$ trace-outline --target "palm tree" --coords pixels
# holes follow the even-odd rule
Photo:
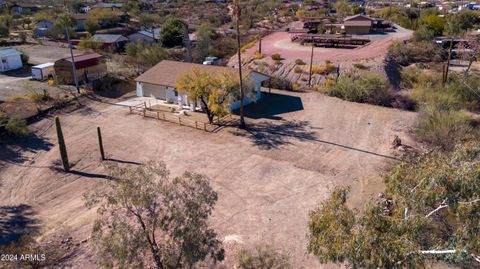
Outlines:
[[[240,32],[240,23],[241,9],[238,0],[235,0],[232,5],[231,9],[232,15],[236,22],[237,42],[238,55],[239,71],[239,79],[240,79],[239,83],[240,93],[240,128],[245,128],[244,111],[244,100],[243,81],[242,70],[241,53]]]

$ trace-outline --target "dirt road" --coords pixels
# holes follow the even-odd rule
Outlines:
[[[86,210],[82,200],[82,194],[104,184],[105,170],[99,160],[95,126],[102,126],[106,155],[124,165],[133,165],[151,160],[164,160],[174,176],[188,170],[205,174],[210,177],[213,187],[219,194],[219,199],[210,222],[223,240],[227,253],[226,267],[231,268],[237,249],[261,243],[272,243],[290,253],[294,268],[337,268],[333,266],[321,266],[315,258],[306,254],[306,239],[308,212],[329,195],[335,185],[352,185],[350,205],[360,207],[366,199],[382,190],[382,182],[379,172],[387,163],[395,161],[390,145],[394,135],[398,135],[407,145],[413,143],[406,131],[416,117],[414,113],[342,101],[313,92],[305,93],[290,93],[274,91],[257,105],[249,108],[248,129],[225,128],[216,133],[208,133],[190,128],[127,114],[128,110],[121,107],[95,103],[68,115],[60,115],[70,159],[74,165],[70,174],[59,172],[51,167],[58,167],[59,154],[52,119],[45,119],[33,125],[36,135],[29,138],[33,141],[27,150],[19,152],[2,149],[0,156],[5,167],[0,173],[3,184],[0,195],[0,202],[7,206],[27,205],[33,209],[30,217],[44,237],[64,228],[73,231],[74,240],[82,240],[89,237],[95,212]],[[77,268],[95,268],[89,246],[85,246],[76,259]]]

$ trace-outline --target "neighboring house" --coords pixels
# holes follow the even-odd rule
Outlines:
[[[54,27],[54,23],[50,21],[46,20],[42,20],[38,22],[37,23],[33,31],[33,36],[36,37],[42,37],[47,35],[49,31],[51,31]]]
[[[0,72],[2,72],[21,68],[23,66],[21,57],[22,53],[14,49],[10,48],[0,48]]]
[[[30,3],[14,3],[10,8],[12,12],[20,14],[27,13],[35,12],[39,11],[40,7],[37,5]]]
[[[132,42],[137,42],[154,43],[158,42],[160,39],[160,34],[161,30],[160,28],[150,29],[145,28],[145,29],[139,31],[128,36],[128,39]]]
[[[74,60],[76,69],[77,78],[79,82],[88,82],[104,76],[105,76],[107,72],[107,68],[106,64],[102,55],[95,53],[83,54],[85,55],[74,56]],[[58,60],[54,63],[54,67],[56,78],[60,83],[70,84],[74,84],[74,78],[72,68],[72,62],[71,57],[68,57]]]
[[[177,80],[184,74],[192,71],[196,68],[210,74],[219,74],[224,72],[231,73],[236,76],[238,72],[238,69],[227,67],[180,62],[164,60],[159,63],[135,79],[136,83],[136,92],[137,96],[141,96],[152,97],[169,102],[173,102],[183,106],[188,107],[193,111],[197,105],[188,100],[186,93],[177,93],[176,88]],[[252,70],[246,70],[245,75],[249,77],[254,86],[255,96],[257,100],[261,98],[261,83],[269,78],[268,76]],[[231,110],[239,109],[240,104],[239,100],[231,104]],[[245,98],[244,103],[247,104],[253,101]]]
[[[117,34],[94,34],[91,39],[95,42],[99,43],[100,45],[101,43],[100,48],[105,49],[112,49],[116,51],[120,51],[124,49],[125,45],[129,42],[129,39],[121,35]]]
[[[75,30],[78,31],[85,31],[85,22],[87,18],[87,14],[81,13],[76,13],[78,14],[73,14],[72,17],[75,23]]]
[[[358,14],[359,15],[349,16],[351,17],[346,17],[343,22],[343,30],[344,30],[346,34],[367,34],[371,32],[372,30],[372,19],[366,15]]]

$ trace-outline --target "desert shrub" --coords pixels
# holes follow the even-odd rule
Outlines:
[[[132,58],[135,61],[140,64],[147,66],[152,66],[165,59],[169,56],[167,52],[160,44],[146,44],[142,42],[135,42],[133,43],[129,43],[126,47],[126,54]]]
[[[440,78],[435,76],[431,74],[428,74],[421,69],[416,66],[412,65],[404,68],[400,71],[401,73],[401,82],[403,87],[406,88],[412,88],[417,84],[435,84],[439,82],[440,82]]]
[[[257,40],[252,40],[241,47],[241,53],[243,53],[248,49],[254,46],[255,45]]]
[[[38,91],[31,89],[30,89],[27,95],[29,99],[36,103],[42,103],[50,100],[52,98],[46,90],[40,91],[42,92]]]
[[[256,59],[262,59],[264,56],[261,52],[257,51],[256,51],[253,58]]]
[[[295,64],[300,65],[305,65],[306,63],[301,59],[296,59],[295,62]]]
[[[242,269],[286,269],[291,267],[289,260],[289,256],[283,253],[276,251],[273,246],[269,245],[264,246],[257,246],[255,251],[251,251],[245,250],[240,251],[238,255],[238,267]]]
[[[264,82],[264,87],[276,89],[285,90],[293,90],[293,87],[292,82],[287,79],[278,77],[273,77],[273,75],[270,79]]]
[[[14,115],[10,117],[2,116],[0,116],[0,133],[4,132],[11,135],[16,136],[24,136],[28,134],[28,129],[26,120],[23,119],[18,116]]]
[[[302,68],[297,66],[297,67],[294,68],[294,72],[297,73],[302,73],[303,71],[303,69]]]
[[[280,54],[276,53],[271,55],[271,59],[275,61],[282,61],[283,59]]]
[[[406,66],[413,63],[424,62],[439,62],[446,58],[446,52],[431,42],[412,42],[405,44],[397,42],[393,43],[389,48],[388,57],[394,59],[397,63],[401,65]]]
[[[353,66],[354,67],[357,69],[364,70],[370,69],[368,67],[361,63],[354,63]]]
[[[325,75],[330,73],[336,70],[336,67],[328,60],[326,60],[324,65],[313,65],[312,68],[312,73],[315,74]],[[309,67],[307,72],[311,72],[310,71]],[[307,70],[307,67],[306,68]]]
[[[428,106],[421,114],[417,125],[415,129],[415,133],[418,139],[430,145],[446,151],[452,150],[457,143],[473,132],[469,117],[464,112],[452,110],[444,110],[440,108],[432,106]]]
[[[410,73],[411,78],[409,79],[414,86],[411,97],[414,102],[428,104],[444,110],[457,109],[479,110],[480,93],[476,89],[480,88],[480,81],[478,76],[474,75],[463,77],[451,78],[445,86],[442,86],[438,78],[433,78],[430,76],[419,74],[415,79]]]
[[[374,104],[379,105],[389,105],[390,98],[390,94],[387,81],[385,77],[379,74],[371,72],[349,72],[341,75],[336,83],[334,83],[326,87],[326,94],[340,98],[349,101]]]

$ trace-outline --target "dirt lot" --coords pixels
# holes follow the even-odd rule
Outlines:
[[[395,154],[390,147],[394,135],[398,135],[405,144],[414,144],[406,131],[416,117],[415,113],[347,102],[324,96],[315,92],[303,93],[290,93],[274,91],[258,104],[248,108],[247,131],[229,127],[212,134],[175,124],[142,118],[138,115],[127,115],[127,108],[91,102],[89,106],[70,114],[60,115],[70,159],[74,165],[72,173],[66,174],[54,169],[58,164],[59,155],[52,118],[45,119],[33,125],[34,134],[22,141],[23,151],[0,144],[0,160],[2,185],[0,199],[4,207],[28,209],[28,218],[22,218],[26,230],[42,232],[45,237],[62,229],[72,230],[74,239],[80,241],[89,237],[95,212],[86,210],[82,201],[82,194],[100,186],[104,181],[105,170],[99,160],[95,126],[102,126],[106,153],[109,158],[124,165],[134,165],[150,160],[164,160],[174,176],[188,170],[206,174],[220,197],[210,222],[223,240],[227,253],[227,267],[231,269],[235,251],[241,248],[267,242],[272,243],[290,253],[295,268],[338,268],[334,266],[320,266],[315,258],[305,254],[308,212],[329,195],[335,185],[352,185],[350,205],[360,207],[366,199],[382,190],[380,172],[388,163],[395,162]],[[95,268],[87,241],[75,259],[74,268]]]
[[[305,69],[310,63],[311,51],[311,47],[302,45],[291,41],[291,34],[287,32],[275,32],[262,39],[262,50],[263,58],[259,59],[255,59],[255,52],[258,51],[258,43],[244,52],[243,58],[250,68],[279,77],[283,77],[300,84],[306,84],[309,72],[299,73],[293,71],[298,66]],[[412,31],[399,27],[396,32],[379,35],[362,35],[358,37],[371,39],[373,41],[365,46],[353,49],[339,48],[328,48],[316,47],[314,50],[313,65],[322,65],[327,60],[331,61],[335,66],[339,66],[341,72],[351,68],[353,63],[361,63],[373,70],[383,72],[384,63],[384,59],[390,44],[395,41],[408,39],[411,35]],[[270,55],[279,53],[283,59],[279,65],[276,65]],[[313,75],[313,84],[322,84],[324,76],[320,75]],[[238,66],[237,56],[233,56],[228,63],[229,66]],[[301,59],[308,65],[295,65],[295,59]]]
[[[68,57],[70,56],[70,52],[66,44],[60,43],[50,42],[46,42],[45,45],[37,45],[39,44],[31,45],[24,45],[16,47],[29,55],[29,63],[34,65],[41,64],[49,62],[54,62],[62,58]],[[85,52],[78,50],[73,50],[74,55],[80,55]]]

